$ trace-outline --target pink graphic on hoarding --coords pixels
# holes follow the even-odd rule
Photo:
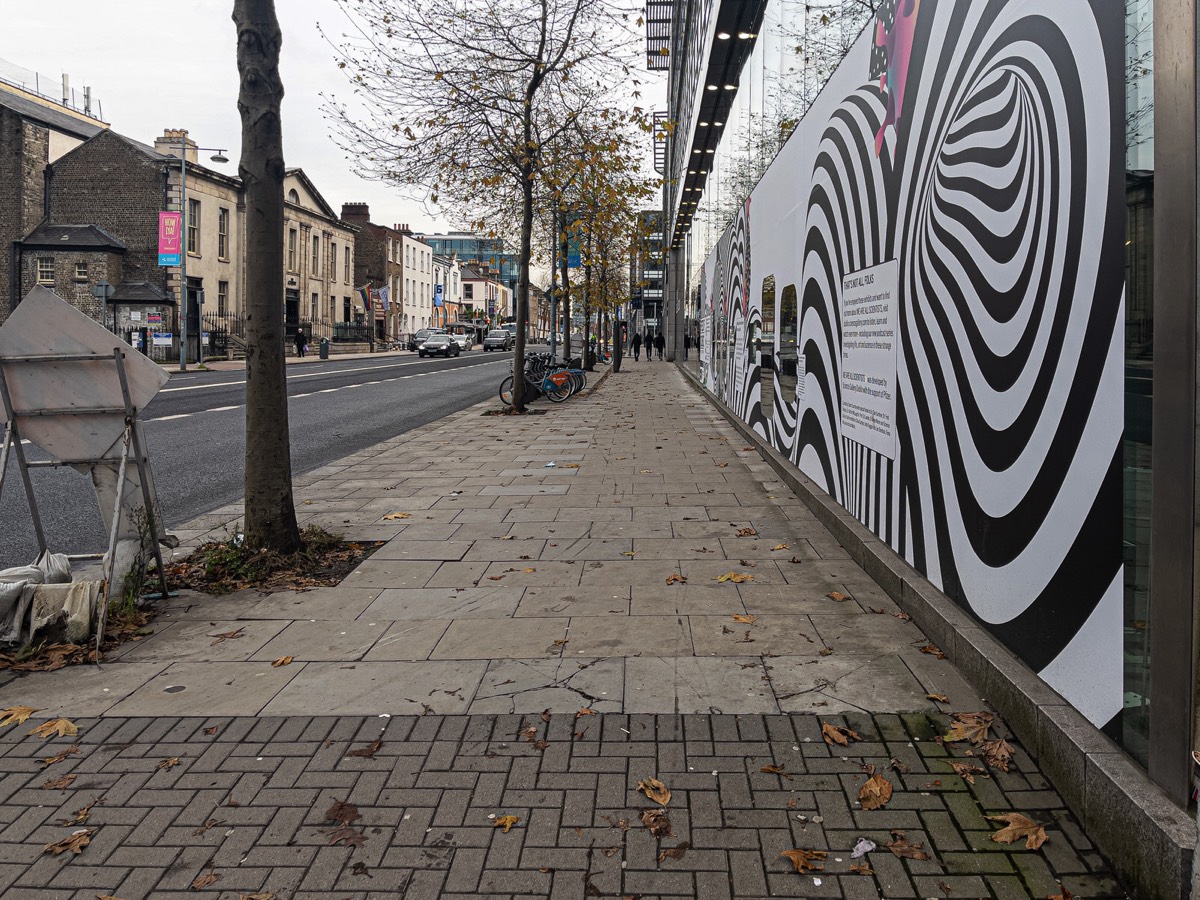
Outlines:
[[[164,211],[159,213],[159,241],[158,250],[160,266],[180,266],[182,261],[182,213],[177,211]]]
[[[880,90],[886,93],[886,111],[884,120],[876,135],[875,148],[876,158],[881,154],[887,125],[893,125],[899,138],[909,71],[919,11],[920,0],[902,0],[903,8],[897,7],[892,28],[889,32],[882,21],[877,21],[875,45],[884,49],[887,55],[887,68],[880,80]]]

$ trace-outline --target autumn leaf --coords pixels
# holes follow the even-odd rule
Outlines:
[[[56,779],[52,779],[48,780],[41,785],[41,789],[46,790],[64,790],[70,786],[77,778],[77,774],[68,774]]]
[[[0,726],[23,723],[34,713],[38,711],[38,709],[26,706],[14,706],[0,711]]]
[[[831,745],[836,744],[842,746],[848,746],[850,740],[857,741],[862,741],[861,736],[851,729],[847,727],[839,725],[834,725],[830,723],[822,723],[822,736],[825,742]]]
[[[504,815],[498,817],[495,821],[493,827],[502,829],[502,833],[508,834],[514,826],[520,822],[519,817],[514,815]]]
[[[649,799],[663,806],[667,806],[671,798],[671,793],[664,783],[653,778],[637,781],[637,789],[643,793]]]
[[[850,864],[849,869],[852,872],[856,874],[870,876],[875,874],[869,863],[864,863],[860,864]]]
[[[996,816],[987,816],[987,820],[1005,822],[1006,826],[993,834],[991,840],[1010,844],[1021,838],[1026,838],[1026,849],[1036,850],[1048,839],[1043,826],[1036,823],[1019,813],[1014,812]]]
[[[217,734],[219,730],[219,726],[212,726],[204,729],[204,734],[206,735],[213,736]]]
[[[487,576],[489,580],[497,581],[501,580],[505,577],[502,573],[501,575],[491,576]]]
[[[1013,747],[1003,738],[982,743],[980,748],[985,762],[990,766],[1004,772],[1008,772],[1013,753]]]
[[[78,744],[73,744],[54,756],[48,757],[41,760],[43,767],[47,767],[64,760],[70,755],[76,754],[80,753]]]
[[[738,584],[753,581],[753,574],[738,573],[731,571],[716,577],[715,580],[720,583],[726,583],[730,582]]]
[[[294,661],[294,657],[290,655],[286,655],[277,659],[272,662],[272,667],[276,668],[289,665]]]
[[[382,740],[378,739],[364,747],[349,751],[344,755],[348,757],[372,758],[377,751],[382,748],[383,744]]]
[[[969,784],[975,784],[974,776],[979,775],[983,777],[989,777],[986,771],[982,768],[971,763],[959,762],[950,762],[949,764],[957,775]]]
[[[351,824],[362,817],[354,804],[338,800],[327,810],[324,816],[325,820],[332,821],[347,826]]]
[[[579,709],[576,714],[576,719],[585,716],[593,716],[597,715],[596,711],[590,708],[585,707]]]
[[[576,469],[580,468],[580,465],[576,463],[570,463],[562,466],[559,468],[568,469]]]
[[[77,831],[58,841],[46,844],[42,853],[51,853],[56,856],[68,850],[77,856],[90,842],[90,838],[96,829],[86,828]]]
[[[631,557],[631,558],[637,555],[637,551],[623,551],[621,554],[622,556]]]
[[[850,596],[837,591],[831,591],[826,596],[836,602],[842,602],[853,599]]]
[[[85,824],[90,817],[90,814],[93,807],[104,802],[105,798],[103,795],[97,797],[75,812],[72,818],[59,820],[59,824],[68,826]]]
[[[412,513],[402,512],[396,512],[383,516],[383,521],[389,521],[407,519],[412,517]]]
[[[168,770],[180,764],[180,757],[172,757],[164,759],[157,764],[156,768],[162,770]]]
[[[929,860],[933,857],[924,850],[922,843],[915,843],[909,842],[902,831],[891,831],[892,841],[885,842],[885,846],[896,856],[918,860]]]
[[[985,712],[977,712],[973,713],[961,713],[953,715],[955,720],[951,726],[950,730],[943,739],[950,742],[967,741],[973,744],[978,744],[987,740],[990,727],[993,720],[993,714]]]
[[[873,774],[860,790],[858,798],[864,810],[874,810],[884,807],[891,798],[893,793],[893,785],[880,774]]]
[[[806,871],[822,871],[824,866],[815,864],[815,862],[825,860],[828,855],[826,851],[812,850],[806,850],[797,848],[789,851],[783,851],[780,856],[789,859],[792,863],[797,873],[802,874]]]
[[[733,614],[731,617],[733,621],[744,624],[754,624],[757,618],[754,614]]]
[[[533,573],[537,571],[535,567],[526,567],[522,569],[522,573]]]
[[[690,849],[690,842],[684,841],[673,848],[667,849],[665,848],[660,851],[657,857],[657,862],[662,863],[667,859],[682,860],[687,850]]]
[[[224,820],[219,820],[212,818],[205,821],[202,825],[198,827],[192,832],[192,836],[201,836],[212,828],[220,824],[224,824]]]
[[[790,545],[785,543],[781,543],[772,547],[772,551],[776,551],[791,550]]]
[[[757,536],[758,532],[752,527],[739,528],[735,535],[738,537],[750,537]]]
[[[79,729],[71,722],[64,718],[49,720],[36,727],[30,732],[30,736],[37,736],[44,739],[55,735],[60,737],[76,735]]]
[[[645,809],[641,816],[642,825],[655,837],[659,838],[673,835],[670,818],[665,809]]]
[[[921,653],[934,656],[938,659],[947,659],[946,654],[937,647],[931,643],[929,643],[919,648]]]
[[[226,640],[237,639],[244,637],[244,626],[232,631],[209,636],[215,638],[210,646],[215,646],[222,643]]]
[[[1076,898],[1064,884],[1059,884],[1062,889],[1062,893],[1057,895],[1048,895],[1046,900],[1076,900]]]
[[[687,580],[686,577],[679,574],[672,574],[666,577],[666,584],[670,585],[676,583],[685,584]]]
[[[793,780],[792,776],[779,766],[773,765],[769,765],[760,768],[760,772],[771,774],[775,774],[789,781]]]
[[[951,702],[950,698],[947,695],[939,693],[930,693],[926,695],[928,699],[933,700],[939,703],[947,704]]]
[[[717,463],[717,468],[724,468],[728,466],[728,462]]]
[[[364,833],[360,831],[343,824],[334,829],[330,829],[325,832],[329,838],[328,845],[334,846],[340,843],[353,849],[361,848],[365,845],[366,837]]]

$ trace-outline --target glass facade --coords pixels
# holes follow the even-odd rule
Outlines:
[[[481,237],[467,232],[452,232],[444,235],[428,234],[418,235],[431,249],[433,254],[448,257],[456,253],[461,264],[487,265],[494,276],[516,295],[520,276],[519,254],[506,251],[502,241]]]
[[[1124,559],[1124,706],[1119,733],[1112,734],[1144,766],[1148,760],[1150,701],[1150,569],[1153,364],[1154,146],[1153,63],[1153,0],[1128,0],[1126,7],[1126,186],[1127,190],[1124,487],[1123,545]]]

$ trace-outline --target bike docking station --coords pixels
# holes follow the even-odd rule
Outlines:
[[[49,552],[30,473],[31,469],[68,467],[90,476],[109,538],[95,620],[97,663],[115,582],[119,580],[118,596],[130,586],[140,586],[140,570],[152,555],[158,567],[159,595],[147,595],[145,599],[166,599],[169,595],[160,545],[175,546],[162,526],[144,433],[138,415],[170,378],[162,368],[51,291],[39,285],[26,296],[0,328],[0,398],[7,423],[0,451],[0,488],[2,492],[11,454],[24,488],[42,560]],[[50,458],[29,460],[22,441],[38,447]]]

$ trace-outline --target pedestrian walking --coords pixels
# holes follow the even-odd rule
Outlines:
[[[663,360],[663,356],[666,343],[665,338],[660,330],[656,335],[654,341],[654,345],[657,352],[657,356],[660,361]]]
[[[684,342],[684,359],[687,360],[688,359],[689,351],[691,344],[691,340],[690,335],[685,333]]]
[[[302,359],[305,355],[305,342],[306,338],[302,328],[298,327],[295,332],[294,339],[297,355]]]
[[[634,333],[631,344],[633,356],[635,361],[639,361],[642,342],[642,337],[641,333]]]

